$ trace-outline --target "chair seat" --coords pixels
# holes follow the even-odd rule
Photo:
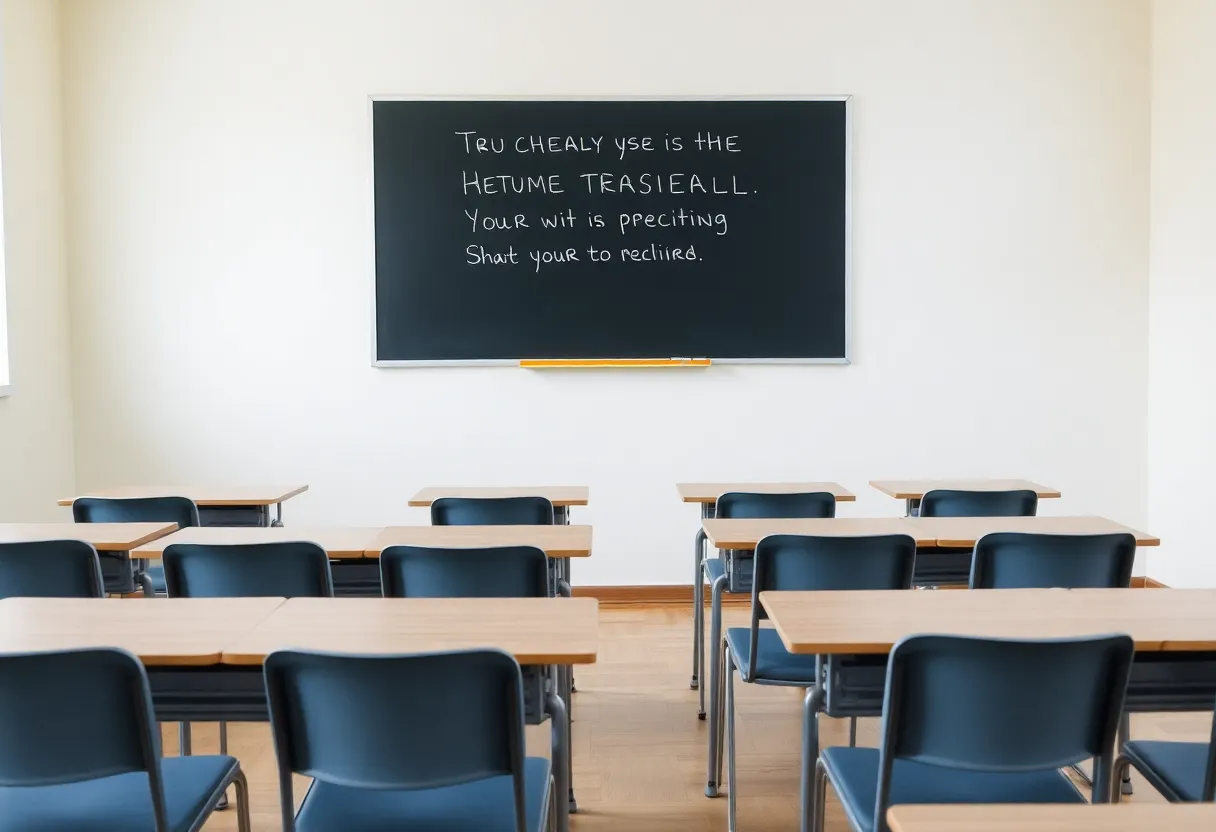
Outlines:
[[[1085,799],[1059,770],[1020,774],[973,772],[896,759],[893,768],[889,805],[914,804],[1088,803]],[[838,797],[863,831],[875,830],[874,815],[878,781],[879,751],[872,748],[833,747],[824,750],[821,755]]]
[[[445,832],[515,832],[512,780],[511,776],[498,776],[462,785],[420,790],[374,790],[335,785],[319,781],[314,782],[296,818],[296,832],[398,832],[403,829],[438,830]],[[524,761],[527,830],[540,832],[550,797],[551,762],[544,758],[529,758]]]
[[[754,681],[759,682],[810,685],[816,683],[817,657],[813,655],[797,655],[789,653],[783,645],[777,632],[769,628],[761,628],[758,633],[756,670]],[[750,632],[748,628],[729,628],[726,633],[726,640],[736,666],[745,675],[750,664]]]
[[[708,558],[703,562],[707,581],[711,584],[719,577],[725,575],[726,566],[724,558],[716,557],[718,558]]]
[[[1165,742],[1161,741],[1132,741],[1125,744],[1123,753],[1146,776],[1154,775],[1183,802],[1199,802],[1201,798],[1210,750],[1208,743]]]
[[[154,819],[147,774],[138,772],[70,784],[35,787],[0,788],[0,828],[8,832],[135,832],[139,830],[154,830]],[[170,757],[162,759],[162,775],[169,828],[173,832],[186,832],[193,827],[210,800],[216,797],[239,768],[233,756],[211,756]]]

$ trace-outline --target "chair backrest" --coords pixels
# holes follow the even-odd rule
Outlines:
[[[802,535],[769,535],[757,542],[753,574],[750,633],[750,656],[757,655],[760,621],[768,617],[760,602],[760,593],[767,591],[822,591],[908,589],[912,586],[917,541],[911,535],[889,535],[833,537]],[[751,661],[744,672],[745,681],[752,682],[757,662]]]
[[[406,656],[341,655],[299,651],[278,651],[265,658],[264,669],[271,724],[279,767],[280,798],[285,832],[293,829],[292,772],[330,783],[355,788],[380,789],[421,789],[460,784],[501,775],[514,777],[516,831],[524,832],[524,719],[521,671],[513,657],[501,651],[485,649]]]
[[[1216,801],[1216,718],[1213,718],[1210,733],[1208,751],[1208,757],[1201,797],[1202,801],[1207,802]]]
[[[51,541],[0,543],[0,598],[15,597],[57,597],[104,598],[104,584],[98,555],[93,546],[86,542],[75,540],[55,540]]]
[[[970,582],[971,589],[1036,588],[1127,588],[1130,583],[1136,549],[1135,536],[1129,533],[1089,535],[1070,535],[1002,532],[984,535],[975,545]]]
[[[435,500],[431,506],[431,521],[433,525],[552,525],[554,521],[554,510],[551,500],[541,497],[468,498],[447,497]]]
[[[308,542],[269,542],[265,543],[235,545],[173,544],[166,546],[162,556],[167,593],[171,597],[333,597],[333,587],[327,552],[317,544]]]
[[[1045,640],[1009,640],[937,635],[916,635],[899,642],[891,652],[884,698],[877,806],[884,818],[890,793],[892,763],[898,758],[963,770],[1010,773],[1053,770],[1093,757],[1095,803],[1108,800],[1114,747],[1134,650],[1132,638],[1122,635]]]
[[[381,584],[384,597],[547,597],[549,593],[548,565],[546,553],[537,547],[523,546],[477,548],[437,548],[413,546],[391,546],[382,551],[380,556]]]
[[[836,506],[835,496],[829,492],[778,493],[728,492],[719,496],[716,502],[715,517],[723,519],[817,518],[830,518],[835,516]]]
[[[1035,516],[1037,509],[1037,493],[1031,490],[987,491],[973,491],[938,489],[925,493],[920,502],[919,517],[982,517]]]
[[[126,651],[109,648],[0,655],[0,787],[33,787],[77,782],[132,772],[147,772],[158,832],[168,830],[161,777],[159,743],[146,674],[139,660]]]
[[[179,528],[193,527],[200,525],[198,510],[193,501],[185,497],[165,496],[164,497],[118,498],[81,497],[74,501],[72,506],[74,522],[82,523],[155,522],[176,522]]]

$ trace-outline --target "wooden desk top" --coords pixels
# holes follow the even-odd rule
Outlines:
[[[1216,589],[1017,589],[1013,590],[787,592],[761,592],[760,598],[788,650],[801,654],[886,653],[903,637],[921,632],[1008,638],[1049,638],[1114,633],[1131,634],[1139,650],[1216,650]]]
[[[308,490],[309,485],[273,485],[247,486],[221,485],[217,486],[203,485],[179,485],[175,486],[119,486],[94,490],[81,496],[112,498],[126,498],[172,496],[182,496],[192,499],[198,506],[267,506],[285,501]],[[58,505],[71,506],[75,498],[59,499]]]
[[[224,647],[239,633],[250,631],[284,602],[283,598],[166,599],[145,600],[11,598],[0,601],[0,651],[44,650],[104,646],[120,647],[130,651],[148,665],[208,665],[220,663]]]
[[[853,536],[899,534],[906,534],[917,539],[917,546],[933,546],[936,540],[923,529],[907,522],[907,518],[879,518],[769,519],[707,519],[702,521],[709,543],[716,548],[725,549],[754,550],[759,540],[766,536],[774,534],[791,534],[837,536]]]
[[[129,551],[169,534],[177,529],[177,523],[0,523],[0,542],[27,542],[51,540],[80,540],[90,543],[99,551]]]
[[[466,599],[292,598],[223,652],[225,664],[258,664],[275,649],[296,648],[371,654],[391,654],[484,647],[499,647],[514,655],[521,664],[582,664],[595,662],[598,648],[598,602],[591,598],[470,598]]]
[[[445,497],[494,498],[536,496],[548,498],[554,506],[586,506],[589,500],[589,489],[585,486],[510,486],[506,487],[427,487],[416,493],[407,503],[412,507],[428,507],[437,499]]]
[[[1058,498],[1062,495],[1058,490],[1021,479],[1007,479],[958,478],[948,479],[872,480],[870,485],[882,492],[898,499],[921,499],[927,491],[938,489],[978,491],[1033,490],[1041,498]]]
[[[183,529],[139,547],[133,554],[134,557],[153,559],[160,558],[166,546],[173,544],[196,544],[229,545],[302,541],[313,542],[325,549],[331,558],[363,558],[367,549],[372,546],[381,529],[370,527],[324,527],[293,526],[289,527],[197,527]]]
[[[527,545],[541,548],[551,558],[586,557],[591,555],[592,527],[588,525],[516,526],[396,526],[381,530],[367,548],[367,557],[378,557],[383,549],[396,545],[462,548]]]
[[[1134,535],[1138,546],[1158,546],[1160,542],[1158,538],[1100,517],[1031,516],[1027,517],[955,517],[905,518],[906,522],[922,530],[923,534],[936,538],[936,546],[952,548],[970,548],[985,534],[1000,532],[1021,532],[1082,535],[1127,532]]]
[[[1133,803],[1117,805],[1003,805],[996,807],[989,805],[906,805],[890,807],[886,817],[892,832],[1041,832],[1146,832],[1153,829],[1162,832],[1210,832],[1216,828],[1216,805],[1204,804]]]
[[[727,492],[744,492],[774,494],[825,492],[832,493],[838,502],[855,501],[856,496],[840,485],[833,482],[795,482],[771,483],[678,483],[676,487],[681,500],[686,503],[716,503],[718,497]]]

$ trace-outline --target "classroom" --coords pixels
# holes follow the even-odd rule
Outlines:
[[[1186,832],[1216,830],[1216,563],[1210,552],[1208,463],[1216,464],[1216,235],[1216,0],[88,0],[0,1],[0,831],[316,832],[400,829],[685,832]]]

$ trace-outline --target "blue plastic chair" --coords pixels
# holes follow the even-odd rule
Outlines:
[[[1125,744],[1121,755],[1116,762],[1116,771],[1122,775],[1130,764],[1147,779],[1149,783],[1171,802],[1216,802],[1216,720],[1214,718],[1209,743],[1153,741],[1132,741]],[[1119,801],[1119,794],[1116,789],[1113,800]]]
[[[811,688],[821,681],[821,662],[817,655],[795,655],[786,650],[776,630],[759,626],[768,616],[760,601],[761,591],[907,590],[911,588],[916,554],[916,540],[908,535],[839,537],[788,535],[769,535],[759,542],[755,551],[750,626],[728,629],[723,643],[725,670],[716,694],[724,708],[727,770],[729,779],[728,804],[728,828],[733,832],[736,826],[737,781],[735,774],[735,716],[734,673],[737,668],[744,683]],[[710,785],[706,794],[713,797],[721,777],[722,756],[721,715],[716,713],[710,727]],[[850,745],[855,744],[855,718],[850,723]]]
[[[1051,640],[1004,640],[949,636],[920,635],[903,639],[891,652],[884,699],[880,749],[829,747],[819,756],[813,782],[813,830],[823,832],[825,784],[831,782],[853,830],[885,832],[888,806],[904,804],[1088,803],[1061,769],[1092,757],[1095,771],[1094,802],[1109,802],[1115,738],[1123,707],[1134,649],[1131,637],[1121,635]]]
[[[983,535],[974,547],[970,585],[971,589],[1053,588],[1125,588],[1130,586],[1136,547],[1135,535],[1127,533],[1082,535],[1001,532]]]
[[[49,541],[0,543],[0,598],[17,597],[53,597],[102,598],[106,594],[97,551],[89,543],[76,540],[55,540]]]
[[[938,489],[925,493],[920,502],[919,517],[990,517],[1035,516],[1037,509],[1037,494],[1033,490],[973,491]]]
[[[167,496],[139,498],[110,498],[84,497],[76,499],[72,506],[74,521],[78,523],[173,522],[180,528],[200,526],[198,509],[194,502],[184,497]],[[103,574],[114,592],[129,592],[134,590],[134,581],[138,579],[145,597],[164,596],[166,592],[163,567],[154,566],[142,569],[135,575],[129,558],[102,557]]]
[[[553,791],[549,760],[525,757],[523,688],[520,667],[510,655],[494,649],[406,656],[363,656],[281,651],[268,655],[263,666],[278,769],[283,832],[380,832],[391,829],[441,829],[447,832],[538,832],[550,822]],[[293,772],[315,778],[298,812],[294,813]]]
[[[548,557],[542,549],[528,546],[473,548],[437,548],[413,546],[391,546],[382,551],[380,556],[381,584],[383,597],[549,597]]]
[[[247,786],[237,759],[227,756],[161,758],[147,676],[138,659],[125,651],[108,648],[0,655],[0,827],[7,832],[137,832],[193,832],[201,828],[230,784],[236,785],[240,832],[251,830]]]
[[[829,518],[836,516],[836,497],[829,492],[775,493],[728,492],[719,496],[716,502],[715,517],[722,519]],[[711,587],[711,642],[715,650],[711,658],[710,689],[716,690],[718,647],[721,643],[721,612],[722,594],[727,591],[750,592],[751,558],[749,552],[727,552],[725,556],[705,557],[700,571]],[[697,663],[693,673],[702,683],[698,685],[698,719],[706,719],[703,629],[703,584],[694,588],[694,658]],[[730,588],[731,578],[727,568],[734,572],[734,590]]]
[[[333,585],[326,550],[314,543],[300,541],[235,545],[169,544],[162,554],[166,587],[169,597],[333,597]]]
[[[431,506],[431,525],[554,525],[554,509],[551,501],[542,497],[526,497],[486,498],[460,498],[452,497],[436,499]]]

